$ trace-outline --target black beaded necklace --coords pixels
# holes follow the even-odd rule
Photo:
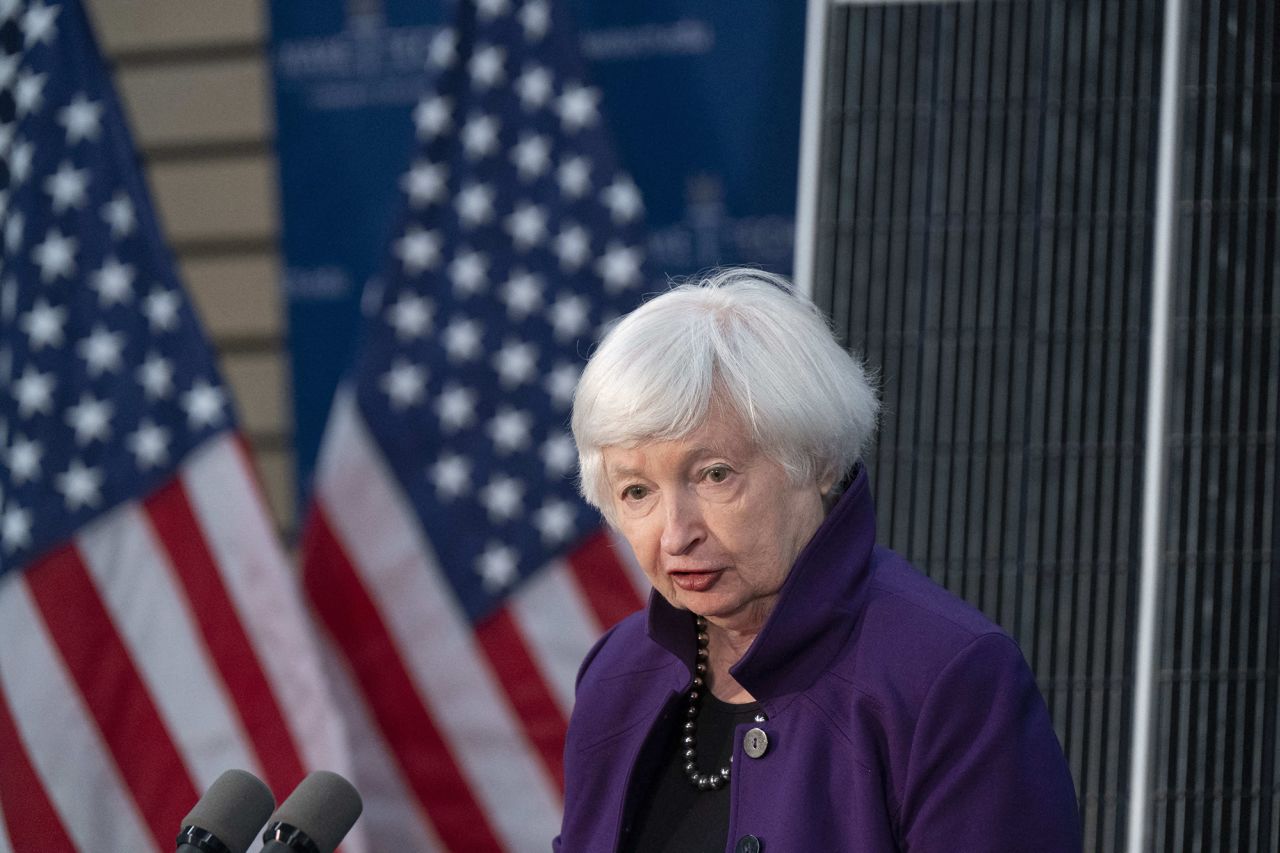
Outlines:
[[[684,724],[685,735],[683,739],[685,764],[684,769],[687,777],[692,785],[700,790],[715,790],[722,787],[729,781],[732,765],[725,765],[715,772],[704,774],[698,772],[696,757],[696,723],[704,680],[708,667],[708,652],[707,647],[709,639],[705,619],[700,616],[696,618],[697,648],[694,678],[688,696],[687,720]]]

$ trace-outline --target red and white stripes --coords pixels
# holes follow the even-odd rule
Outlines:
[[[319,661],[294,582],[270,526],[241,444],[226,434],[198,449],[181,467],[179,476],[142,502],[118,506],[22,572],[5,576],[0,592],[0,850],[93,849],[170,850],[181,819],[208,784],[225,769],[239,767],[262,776],[280,799],[313,767],[350,772],[341,726],[321,677]],[[361,849],[360,838],[353,838],[348,849]]]
[[[562,752],[577,665],[604,628],[642,605],[648,586],[639,572],[617,555],[606,533],[598,533],[566,559],[551,564],[513,595],[506,605],[473,628],[450,589],[406,499],[370,437],[349,394],[338,395],[319,462],[315,498],[303,546],[305,587],[341,661],[337,691],[352,708],[353,729],[377,743],[355,744],[356,779],[371,812],[366,827],[376,849],[414,837],[420,848],[476,851],[545,849],[558,831],[563,785]],[[385,824],[372,817],[379,812],[390,818]]]

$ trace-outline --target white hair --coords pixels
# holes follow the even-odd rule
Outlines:
[[[682,284],[648,301],[618,322],[604,338],[583,372],[573,402],[572,429],[579,455],[581,493],[608,517],[612,516],[602,457],[603,447],[633,447],[646,442],[681,439],[702,426],[713,402],[727,406],[750,432],[758,448],[785,469],[794,482],[840,480],[866,450],[874,433],[879,408],[874,387],[861,363],[838,343],[825,316],[782,277],[752,269],[732,268],[718,271],[696,282]]]

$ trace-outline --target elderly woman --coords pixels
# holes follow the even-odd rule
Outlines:
[[[586,853],[605,851],[911,851],[1077,850],[1081,842],[1073,784],[1041,696],[1019,649],[1005,631],[874,542],[875,522],[867,475],[859,460],[873,433],[878,403],[863,370],[836,342],[820,312],[776,276],[732,269],[656,297],[617,324],[588,363],[575,396],[572,426],[580,456],[582,494],[625,536],[654,588],[647,609],[624,620],[601,639],[582,665],[566,749],[566,803],[558,850]]]

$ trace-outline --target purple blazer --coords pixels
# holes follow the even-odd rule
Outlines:
[[[735,734],[728,853],[812,853],[816,851],[1079,851],[1082,842],[1073,782],[1035,680],[1014,640],[975,609],[935,584],[893,552],[874,546],[874,514],[865,471],[853,483],[801,553],[764,628],[731,673],[762,704],[767,748],[758,758],[748,757],[742,742],[752,725],[741,725]],[[645,742],[658,721],[682,713],[696,647],[692,617],[652,593],[647,610],[626,618],[603,637],[583,662],[565,752],[566,792],[562,830],[552,849],[572,853],[614,851],[635,812],[634,794],[661,760]]]

